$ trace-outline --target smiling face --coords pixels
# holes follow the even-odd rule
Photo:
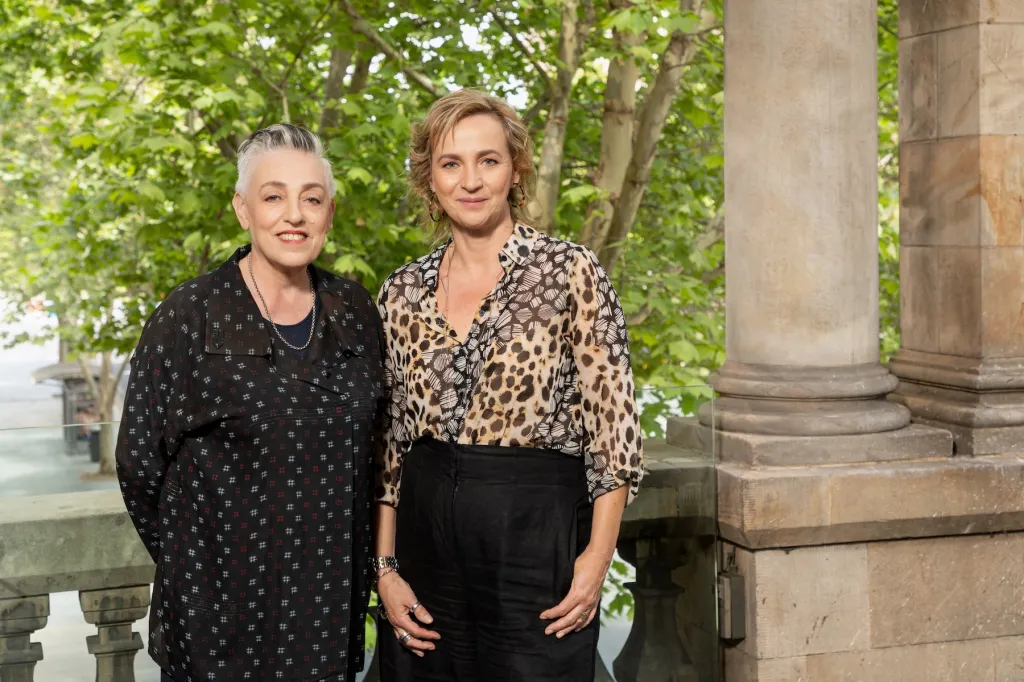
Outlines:
[[[242,228],[250,233],[254,252],[278,269],[304,268],[315,260],[322,249],[332,222],[335,205],[332,197],[328,196],[327,181],[323,164],[314,154],[291,149],[281,149],[262,154],[257,160],[246,187],[233,198],[233,207]]]
[[[435,194],[442,208],[451,220],[454,228],[471,231],[485,231],[511,222],[511,213],[507,198],[511,187],[519,181],[519,174],[514,171],[506,134],[498,118],[489,114],[477,114],[464,119],[454,126],[452,133],[435,144],[431,160],[431,189]]]

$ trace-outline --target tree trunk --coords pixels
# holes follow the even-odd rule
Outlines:
[[[535,197],[530,207],[537,217],[536,226],[543,231],[549,232],[554,223],[554,215],[560,188],[560,178],[572,86],[580,55],[590,26],[589,13],[587,19],[581,21],[578,15],[578,0],[563,0],[562,15],[558,51],[558,67],[555,82],[548,95],[550,105],[540,152],[540,162]]]
[[[331,53],[329,72],[324,87],[324,101],[319,128],[320,135],[324,135],[326,131],[337,127],[340,119],[337,104],[344,90],[344,79],[353,55],[353,51],[334,47]]]
[[[113,351],[104,351],[100,356],[99,383],[93,376],[85,355],[79,355],[79,362],[82,368],[84,377],[97,407],[97,414],[100,425],[100,451],[99,474],[112,474],[116,473],[115,458],[115,426],[113,423],[113,409],[117,395],[117,387],[129,363],[129,358],[125,358],[116,372],[112,370]]]
[[[357,94],[365,88],[369,79],[370,68],[372,64],[373,57],[376,57],[377,52],[368,47],[358,53],[353,74],[347,91],[349,95]]]
[[[672,34],[668,45],[660,60],[658,72],[642,106],[632,156],[623,185],[622,193],[616,205],[605,243],[599,255],[600,262],[610,272],[621,255],[624,241],[628,235],[635,219],[647,184],[660,136],[669,112],[678,94],[683,70],[696,51],[695,36],[677,31]],[[701,0],[682,0],[679,5],[683,11],[701,12]],[[703,31],[714,23],[714,16],[707,12],[698,31]]]
[[[616,28],[613,37],[619,55],[610,63],[605,91],[601,144],[601,157],[592,183],[602,191],[602,195],[594,199],[588,207],[586,219],[579,242],[597,253],[603,248],[613,216],[614,204],[620,194],[632,153],[638,71],[635,58],[629,49],[640,43],[640,36],[632,33],[623,33]],[[632,0],[612,0],[613,9],[618,10],[633,5]]]
[[[109,415],[104,416],[101,411],[101,424],[99,433],[100,443],[100,450],[99,473],[110,475],[116,474],[115,448],[115,425],[111,424]]]

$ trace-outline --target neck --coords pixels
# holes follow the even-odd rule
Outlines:
[[[264,294],[270,293],[274,294],[294,291],[309,292],[309,277],[306,266],[285,268],[273,263],[255,250],[251,250],[245,260],[251,260],[252,272]],[[240,266],[247,271],[250,263],[240,262]]]
[[[515,226],[510,217],[493,228],[481,231],[477,230],[469,231],[453,226],[453,240],[455,248],[454,261],[458,266],[472,270],[489,267],[497,262],[498,255],[508,240]]]

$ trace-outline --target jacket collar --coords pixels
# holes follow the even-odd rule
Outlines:
[[[207,353],[225,355],[272,356],[271,332],[263,322],[262,312],[250,293],[242,277],[239,267],[239,261],[251,252],[251,245],[245,245],[236,250],[222,265],[210,273],[211,285],[207,308],[207,321],[205,333],[205,349]],[[363,355],[351,343],[344,329],[346,294],[339,278],[313,266],[313,283],[327,326],[337,340],[340,352]],[[321,362],[330,361],[329,357],[310,348],[311,359],[316,355],[323,355]],[[316,337],[313,346],[321,345],[322,339]]]

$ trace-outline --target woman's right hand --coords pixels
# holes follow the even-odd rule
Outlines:
[[[441,635],[425,628],[419,623],[431,624],[434,620],[425,607],[417,599],[411,587],[396,571],[390,571],[379,579],[377,587],[378,596],[385,609],[396,638],[401,639],[407,632],[413,636],[404,642],[405,646],[421,658],[425,651],[434,650],[435,646],[430,640],[439,640]],[[412,612],[412,606],[416,606],[415,613]]]

